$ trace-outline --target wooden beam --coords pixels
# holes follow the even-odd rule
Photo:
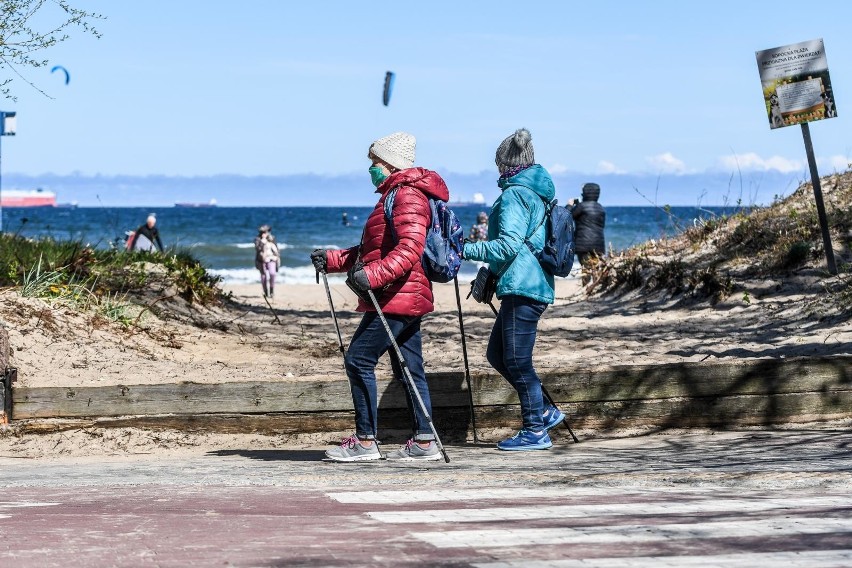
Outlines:
[[[543,374],[542,379],[557,402],[564,405],[577,404],[577,416],[607,420],[611,408],[630,408],[630,401],[691,400],[733,400],[741,396],[774,397],[788,394],[811,393],[822,395],[852,391],[852,357],[840,357],[730,361],[711,363],[691,363],[645,366],[625,366]],[[162,415],[243,414],[342,412],[352,410],[347,381],[317,377],[310,380],[266,382],[239,382],[212,384],[186,383],[130,386],[17,388],[13,391],[16,419]],[[469,404],[462,373],[433,373],[428,376],[434,407],[462,408]],[[517,404],[516,392],[499,376],[479,374],[473,377],[474,402],[477,408]],[[386,377],[380,383],[380,407],[384,410],[405,408],[404,394],[397,383]]]

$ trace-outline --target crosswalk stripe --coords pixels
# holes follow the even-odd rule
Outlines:
[[[852,518],[794,517],[790,518],[675,524],[647,524],[545,528],[528,528],[419,532],[411,532],[413,537],[439,548],[480,548],[570,544],[606,544],[622,542],[640,543],[661,540],[763,537],[791,534],[815,534],[839,532],[852,532]]]
[[[550,560],[535,561],[531,560],[504,562],[472,563],[475,568],[715,568],[721,566],[728,568],[752,568],[756,566],[784,566],[784,568],[847,568],[852,564],[852,550],[805,551],[754,553],[742,553],[700,556],[663,556]]]
[[[475,501],[498,499],[519,499],[566,497],[611,496],[615,491],[611,488],[530,488],[504,487],[502,488],[440,489],[434,490],[390,490],[334,492],[326,493],[327,496],[341,503],[356,504],[400,504],[434,502]],[[714,488],[670,488],[619,488],[618,495],[685,495],[706,493]]]
[[[37,502],[18,501],[14,502],[0,502],[0,509],[13,508],[40,507],[53,506],[60,505],[60,503],[50,502]]]
[[[838,496],[817,496],[808,498],[730,499],[707,499],[684,501],[564,505],[541,505],[518,507],[501,507],[466,509],[366,512],[369,517],[387,523],[427,523],[529,520],[536,519],[655,514],[687,514],[702,513],[766,511],[776,509],[842,507],[852,508],[852,499]]]

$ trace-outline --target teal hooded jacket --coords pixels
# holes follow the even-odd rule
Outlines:
[[[502,192],[492,206],[489,218],[487,241],[464,244],[464,256],[466,260],[487,262],[492,273],[499,276],[496,294],[498,298],[509,295],[519,295],[550,304],[554,302],[554,277],[544,271],[536,258],[523,241],[528,237],[536,252],[543,248],[545,239],[545,225],[542,221],[546,210],[543,199],[549,202],[555,197],[555,190],[551,177],[544,167],[536,164],[509,178],[498,180]]]

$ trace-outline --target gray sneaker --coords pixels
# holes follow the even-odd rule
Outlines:
[[[442,457],[435,442],[431,441],[426,449],[422,447],[412,439],[409,439],[405,446],[386,455],[386,459],[390,460],[407,461],[434,461],[441,460]]]
[[[372,460],[377,460],[382,458],[375,440],[369,448],[361,445],[356,435],[353,435],[342,441],[341,445],[325,452],[326,457],[333,461],[346,462]]]

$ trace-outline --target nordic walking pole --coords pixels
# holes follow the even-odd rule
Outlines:
[[[549,403],[556,408],[556,406],[551,396],[545,387],[542,382],[541,387],[542,393]],[[579,443],[578,439],[575,435],[570,426],[566,417],[563,421],[564,426],[566,427],[575,443]]]
[[[345,369],[345,350],[339,325],[334,307],[329,285],[327,279],[326,271],[322,271],[322,277],[328,301],[338,340],[339,349],[344,359],[344,371]],[[385,459],[380,446],[378,439],[374,439],[373,441],[376,445],[377,450],[381,459]],[[316,271],[316,281],[319,283],[320,270]],[[351,394],[351,383],[350,385],[350,396]]]
[[[332,297],[330,293],[330,288],[327,279],[326,273],[322,271],[322,277],[334,324],[338,340],[340,353],[345,356],[345,351],[341,333],[335,310],[333,304]],[[318,282],[320,272],[317,270],[317,284]]]
[[[431,417],[427,411],[422,398],[415,384],[412,376],[406,362],[375,296],[372,290],[366,290],[387,333],[391,343],[398,358],[403,374],[421,409],[426,418],[433,435],[436,443],[443,456],[446,463],[451,462],[441,442]]]
[[[476,423],[474,403],[473,399],[471,379],[470,375],[466,342],[463,320],[458,278],[456,275],[454,281],[457,304],[463,354],[465,377],[468,389],[470,410],[473,433],[474,443],[479,443],[477,432]]]

